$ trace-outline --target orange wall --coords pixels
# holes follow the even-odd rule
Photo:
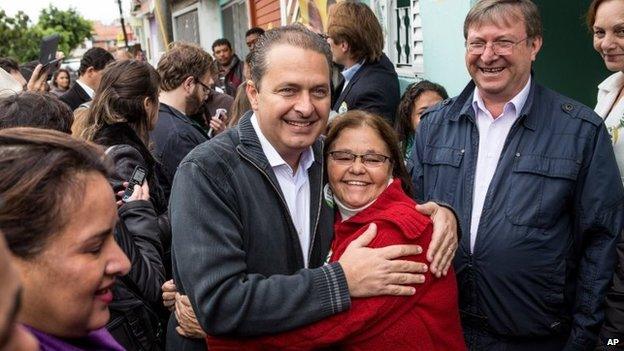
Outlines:
[[[280,0],[249,0],[251,3],[252,15],[251,13],[252,20],[252,24],[266,29],[271,25],[273,28],[281,26],[280,9]]]

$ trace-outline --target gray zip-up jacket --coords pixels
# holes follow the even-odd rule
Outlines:
[[[310,190],[311,239],[309,269],[305,269],[297,233],[277,180],[263,152],[248,113],[236,127],[195,148],[181,163],[175,176],[170,201],[170,216],[172,225],[174,278],[179,291],[188,295],[203,329],[213,335],[252,336],[285,331],[320,320],[328,316],[347,310],[351,305],[346,279],[339,264],[323,265],[331,244],[333,228],[333,212],[325,203],[322,196],[323,176],[322,142],[318,140],[313,146],[315,161],[309,170]]]

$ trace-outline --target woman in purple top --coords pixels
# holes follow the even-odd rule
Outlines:
[[[93,144],[80,141],[60,132],[30,128],[0,129],[0,229],[4,234],[21,279],[23,292],[21,307],[17,319],[37,337],[42,350],[123,350],[104,328],[109,318],[108,304],[112,301],[112,287],[117,276],[126,275],[131,264],[113,238],[113,231],[117,218],[117,209],[113,192],[107,180],[108,171],[102,150]]]

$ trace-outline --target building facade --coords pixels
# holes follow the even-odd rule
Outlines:
[[[235,51],[241,59],[248,53],[244,39],[244,33],[253,26],[269,29],[282,25],[298,22],[323,31],[327,24],[328,9],[337,0],[133,0],[132,23],[135,35],[142,44],[151,62],[155,63],[170,42],[174,40],[190,41],[200,45],[210,53],[212,41],[224,37],[231,41]],[[403,90],[410,83],[423,79],[427,79],[443,85],[451,96],[458,94],[470,78],[465,67],[465,51],[463,33],[463,22],[467,13],[476,0],[361,0],[370,6],[377,15],[385,35],[385,52],[395,65]],[[540,9],[544,24],[544,45],[534,66],[537,79],[559,91],[591,106],[595,103],[596,86],[608,73],[604,68],[601,60],[592,48],[591,36],[581,20],[591,0],[584,0],[561,7],[555,2],[544,0],[534,0]],[[571,52],[575,52],[575,60],[569,56]]]

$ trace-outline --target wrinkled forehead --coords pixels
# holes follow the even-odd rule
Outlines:
[[[473,18],[471,22],[468,26],[468,33],[472,30],[477,30],[483,26],[488,25],[492,25],[503,28],[508,28],[514,26],[520,22],[526,33],[526,21],[521,11],[517,8],[513,6],[502,6],[492,8],[487,10]]]
[[[275,43],[269,50],[266,56],[267,72],[279,70],[281,72],[286,67],[291,71],[290,67],[297,67],[299,71],[306,71],[314,73],[322,73],[323,82],[330,83],[330,72],[331,66],[325,55],[310,48],[298,46],[287,43]],[[305,77],[311,78],[309,75]]]

